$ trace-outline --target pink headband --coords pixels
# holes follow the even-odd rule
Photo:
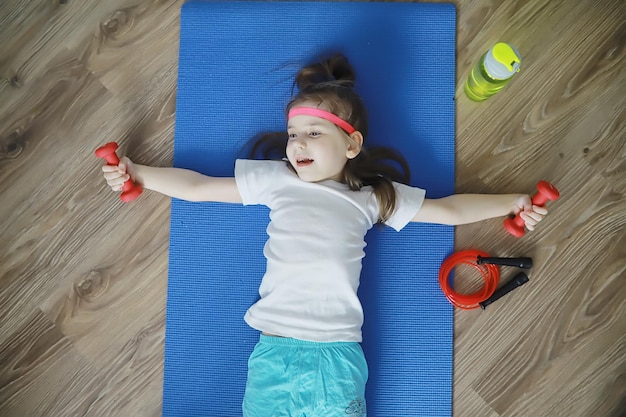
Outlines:
[[[288,114],[288,119],[298,115],[308,115],[321,118],[329,121],[341,128],[349,134],[350,134],[356,131],[354,127],[344,120],[340,118],[334,114],[324,110],[318,108],[306,107],[295,107],[290,110]]]

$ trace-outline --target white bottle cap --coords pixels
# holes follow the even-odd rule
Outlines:
[[[485,70],[490,77],[497,80],[505,80],[511,78],[514,74],[520,70],[521,62],[521,58],[519,53],[516,48],[505,43],[497,43],[485,54],[484,61]]]

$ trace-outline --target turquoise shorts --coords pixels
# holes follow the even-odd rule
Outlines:
[[[366,417],[365,396],[365,387],[368,376],[368,370],[363,351],[359,343],[353,342],[312,342],[293,339],[261,335],[260,339],[249,359],[247,384],[243,402],[243,417]]]

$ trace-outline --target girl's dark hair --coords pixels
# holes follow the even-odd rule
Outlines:
[[[296,76],[295,83],[299,91],[286,107],[286,115],[292,107],[304,103],[311,103],[332,113],[345,120],[363,135],[364,141],[361,151],[357,157],[349,159],[343,171],[342,181],[355,191],[366,185],[372,186],[380,208],[378,222],[382,223],[389,219],[396,209],[396,193],[392,181],[408,183],[410,176],[409,166],[404,158],[392,148],[376,147],[369,148],[365,146],[368,128],[366,108],[354,88],[355,72],[345,56],[335,55],[329,58],[303,68]],[[287,132],[264,133],[254,141],[249,157],[267,159],[286,159],[286,145],[288,138]]]

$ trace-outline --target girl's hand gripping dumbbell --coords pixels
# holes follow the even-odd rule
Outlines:
[[[560,195],[558,190],[552,184],[542,180],[537,183],[538,192],[531,198],[532,210],[531,212],[521,209],[515,216],[505,219],[504,226],[507,231],[518,238],[524,236],[525,232],[524,225],[531,231],[535,223],[541,220],[547,213],[547,209],[544,207],[547,201],[554,201],[558,199]]]
[[[108,164],[101,167],[108,185],[115,191],[122,191],[120,198],[123,202],[128,202],[133,200],[139,196],[143,190],[141,186],[134,183],[135,175],[134,165],[128,158],[124,157],[120,160],[115,152],[118,147],[116,142],[110,142],[94,151],[97,157],[105,159]]]

